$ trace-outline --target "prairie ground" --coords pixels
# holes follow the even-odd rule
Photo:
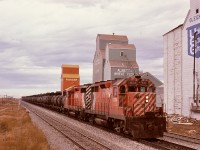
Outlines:
[[[42,131],[37,128],[31,121],[31,120],[27,111],[19,105],[18,104],[18,100],[11,99],[8,99],[4,100],[0,100],[0,150],[48,150],[50,149],[48,145],[47,141]]]

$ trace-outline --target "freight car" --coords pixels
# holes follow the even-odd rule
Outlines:
[[[139,76],[135,76],[127,78],[105,81],[77,86],[71,87],[65,90],[63,97],[57,93],[52,93],[41,95],[35,95],[26,97],[22,97],[22,100],[30,102],[42,106],[52,109],[57,110],[69,115],[72,115],[80,119],[88,121],[95,124],[99,124],[110,128],[120,133],[131,134],[135,139],[140,138],[153,138],[162,137],[164,132],[166,129],[166,119],[163,115],[162,111],[156,111],[156,100],[155,87],[153,83],[148,79],[143,79]]]

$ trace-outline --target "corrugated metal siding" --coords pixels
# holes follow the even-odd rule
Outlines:
[[[193,66],[192,68],[193,64],[193,60],[191,56],[188,56],[187,52],[187,48],[182,49],[186,52],[183,53],[183,72],[182,70],[183,78],[183,105],[182,103],[183,107],[183,111],[182,114],[188,116],[190,113],[190,108],[191,104],[189,100],[190,99],[188,98],[193,96]],[[187,47],[185,43],[183,46],[183,47]],[[185,39],[184,41],[187,43],[187,42]]]
[[[182,96],[182,65],[182,28],[180,27],[174,31],[174,62],[174,78],[175,83],[174,84],[175,88],[174,105],[175,113],[178,114],[182,114]]]
[[[110,78],[108,74],[107,76],[108,73],[110,69],[106,68],[106,69],[104,68],[106,64],[106,59],[103,59],[108,55],[104,56],[105,54],[104,50],[106,49],[106,45],[110,43],[119,44],[128,44],[128,40],[126,36],[112,35],[110,35],[98,34],[96,40],[96,50],[93,62],[93,82],[97,82],[102,81],[108,78]],[[108,71],[104,73],[105,70]],[[104,75],[106,75],[105,79],[104,76]]]
[[[78,74],[63,74],[62,77],[65,78],[70,78],[71,79],[76,78],[80,78],[80,75]]]
[[[99,52],[94,59],[93,66],[93,82],[98,82],[103,80],[103,59],[101,54],[99,53],[101,52]]]
[[[173,42],[174,40],[174,36],[173,32],[172,32],[168,34],[168,44],[167,42],[168,47],[167,52],[168,50],[168,73],[167,71],[168,84],[167,89],[168,87],[168,91],[167,95],[168,93],[167,106],[167,110],[168,108],[167,112],[171,114],[172,113],[174,113],[174,91],[175,93],[174,88],[174,46]]]
[[[77,65],[62,65],[61,68],[62,72],[61,73],[61,91],[63,95],[63,91],[68,88],[72,86],[75,86],[80,84],[79,68],[79,66]]]
[[[200,5],[200,1],[198,0],[190,0],[190,7],[196,9],[198,9]]]
[[[105,62],[104,73],[104,81],[111,80],[111,67],[109,61],[107,61]]]
[[[136,50],[124,49],[109,49],[109,60],[113,60],[126,61],[136,61]],[[123,52],[123,56],[120,56],[120,53]]]
[[[191,104],[190,99],[190,97],[193,97],[193,57],[188,55],[188,39],[186,27],[187,29],[190,26],[195,25],[190,23],[189,22],[189,18],[193,17],[195,15],[194,10],[191,10],[185,25],[184,26],[182,33],[183,37],[182,36],[183,42],[182,44],[183,48],[183,52],[182,54],[183,58],[182,65],[183,67],[182,72],[183,76],[182,80],[183,86],[183,105],[182,103],[183,109],[182,114],[186,116],[190,116],[191,112],[190,111]]]
[[[168,85],[168,77],[167,79],[168,71],[168,37],[166,34],[164,37],[163,35],[164,54],[164,108],[167,113],[168,111],[168,87],[167,89]]]
[[[120,41],[106,40],[101,40],[103,39],[99,40],[99,47],[97,48],[101,49],[105,49],[107,44],[111,43],[114,44],[128,44],[128,41]]]
[[[108,44],[109,49],[120,49],[118,48],[123,49],[132,49],[136,50],[136,49],[134,44],[115,44],[111,43],[113,44]]]
[[[164,69],[165,77],[165,101],[167,110],[166,111],[171,114],[171,113],[182,114],[181,110],[182,108],[182,73],[181,75],[182,69],[182,33],[181,35],[182,30],[181,25],[180,27],[164,35],[164,63],[165,71]]]
[[[79,69],[77,68],[73,68],[67,69],[69,68],[63,68],[62,71],[63,74],[79,74]]]
[[[158,86],[160,87],[156,87],[156,106],[158,107],[162,107],[162,105],[164,101],[164,87],[162,86]]]
[[[68,88],[73,86],[77,86],[80,85],[80,79],[78,78],[62,78],[63,85],[62,90],[62,91]]]
[[[116,78],[126,78],[126,77],[134,75],[134,73],[138,73],[139,72],[139,68],[137,64],[135,59],[136,55],[136,51],[134,50],[127,49],[123,50],[122,51],[119,46],[119,49],[109,49],[107,45],[106,50],[106,64],[104,70],[104,80],[112,80]],[[120,52],[123,51],[124,51],[124,55],[127,55],[128,58],[124,57],[125,56],[120,56]],[[114,60],[116,65],[114,66],[110,64],[111,60]],[[124,65],[123,67],[120,63],[121,61]],[[132,61],[133,59],[134,61],[134,62]]]
[[[156,87],[163,85],[163,83],[150,73],[148,72],[144,72],[146,73],[141,74],[142,79],[149,79],[152,83],[153,81],[153,83],[155,86]]]
[[[109,61],[112,68],[113,67],[126,67],[132,69],[139,68],[139,67],[136,61],[126,61],[112,60],[113,61]]]

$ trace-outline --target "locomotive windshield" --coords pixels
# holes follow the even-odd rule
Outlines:
[[[128,86],[128,92],[137,92],[137,87],[135,86]]]
[[[139,89],[141,90],[138,92],[146,92],[146,87],[145,86],[141,86]]]
[[[126,82],[127,84],[127,86],[126,87],[128,92],[155,92],[155,88],[153,84],[152,86],[151,82],[150,84],[147,79],[139,79],[137,80],[133,79],[135,80],[130,80]]]

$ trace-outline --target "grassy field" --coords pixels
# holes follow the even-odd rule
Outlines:
[[[40,130],[32,123],[30,118],[26,110],[18,105],[18,101],[14,100],[10,100],[6,99],[8,100],[0,100],[0,150],[48,150],[50,149],[48,145],[47,141],[41,130]]]

